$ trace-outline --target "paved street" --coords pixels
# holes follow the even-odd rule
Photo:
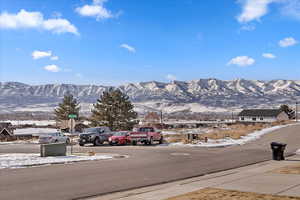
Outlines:
[[[224,148],[205,148],[149,146],[91,147],[75,148],[76,151],[85,151],[92,150],[101,153],[110,153],[124,154],[129,156],[129,158],[101,161],[93,161],[77,163],[65,165],[57,165],[20,169],[8,169],[0,170],[0,188],[1,200],[8,199],[75,199],[95,196],[108,193],[178,180],[203,175],[205,174],[238,167],[271,159],[270,141],[277,141],[288,143],[287,154],[291,154],[300,148],[300,125],[296,125],[281,129],[266,135],[259,140],[242,146],[236,146]],[[39,145],[0,145],[0,153],[25,152],[39,152]]]

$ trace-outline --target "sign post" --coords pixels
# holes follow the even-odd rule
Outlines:
[[[73,131],[75,127],[75,118],[77,118],[77,115],[75,114],[70,114],[68,115],[69,121],[69,125],[71,136],[71,141],[70,139],[71,145],[71,154],[73,154],[73,138],[72,134],[73,136]]]

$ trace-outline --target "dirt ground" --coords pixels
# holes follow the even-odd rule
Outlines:
[[[300,164],[296,165],[294,165],[281,168],[273,170],[272,172],[274,173],[287,174],[293,174],[300,175]],[[300,179],[300,176],[299,177]]]
[[[242,192],[236,191],[226,190],[211,188],[206,188],[201,190],[200,190],[175,197],[169,198],[166,200],[300,200],[300,198],[298,197],[281,196],[260,194],[247,192]]]
[[[204,142],[205,138],[217,140],[215,139],[222,139],[226,138],[239,139],[243,136],[245,136],[249,134],[250,133],[261,130],[265,128],[266,128],[279,125],[283,125],[292,123],[294,122],[289,121],[285,121],[283,122],[265,123],[247,124],[243,124],[241,123],[232,125],[225,129],[221,129],[217,128],[208,133],[200,134],[198,139],[202,141],[203,140]],[[176,142],[190,143],[187,139],[187,135],[183,134],[173,134],[175,135],[171,135],[165,136],[166,140],[171,143]]]

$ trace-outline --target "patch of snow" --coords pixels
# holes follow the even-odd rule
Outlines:
[[[263,129],[259,131],[256,131],[247,135],[248,136],[243,136],[239,139],[233,139],[228,137],[228,138],[213,140],[209,139],[207,143],[203,142],[199,142],[195,144],[184,144],[180,142],[178,143],[170,143],[169,146],[181,146],[200,147],[223,147],[235,145],[243,145],[247,143],[258,139],[262,136],[266,134],[285,127],[294,125],[296,124],[290,124],[288,125],[281,125]]]
[[[7,145],[22,144],[39,144],[38,140],[19,140],[15,141],[5,142],[0,142],[0,145]]]
[[[9,120],[5,121],[0,121],[3,122],[9,122],[13,124],[11,125],[23,125],[27,124],[32,125],[44,126],[49,125],[55,125],[56,122],[53,120]]]
[[[24,128],[22,129],[17,129],[14,131],[14,135],[23,135],[32,134],[33,136],[37,136],[46,134],[53,133],[57,132],[57,129],[49,128]]]
[[[295,152],[297,153],[295,154],[300,155],[300,149]]]
[[[107,159],[111,159],[114,157],[110,155],[104,155],[84,156],[71,155],[67,156],[49,157],[42,157],[41,158],[39,154],[25,154],[20,153],[16,154],[6,154],[0,155],[0,169],[9,168],[18,168],[34,166],[52,164],[69,163],[82,161],[103,160]]]

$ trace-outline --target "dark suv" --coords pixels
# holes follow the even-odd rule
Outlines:
[[[93,146],[98,146],[104,143],[109,141],[109,137],[113,135],[112,134],[111,130],[107,127],[103,126],[104,127],[99,127],[89,128],[85,129],[83,133],[80,134],[79,140],[79,144],[80,146],[84,146],[84,144],[88,144],[91,143],[95,145]]]

